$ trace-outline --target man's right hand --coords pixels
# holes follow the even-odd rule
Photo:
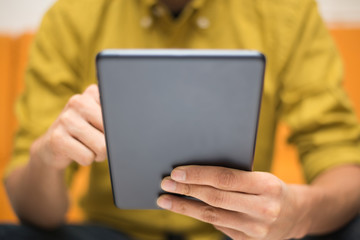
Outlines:
[[[106,160],[106,147],[100,102],[98,86],[94,84],[88,87],[82,94],[75,95],[71,97],[64,109],[56,120],[44,135],[35,141],[31,148],[31,158],[39,160],[48,165],[63,170],[73,161],[84,166],[92,164],[94,161],[98,162]]]

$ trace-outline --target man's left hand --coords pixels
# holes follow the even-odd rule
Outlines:
[[[211,224],[233,239],[260,239],[275,240],[301,237],[305,235],[310,224],[308,218],[308,210],[305,199],[307,187],[299,185],[288,185],[270,173],[260,172],[250,172],[220,167],[204,166],[183,166],[174,169],[169,177],[163,179],[161,186],[164,191],[192,197],[201,201],[165,194],[160,196],[157,202],[160,207],[181,214],[186,215]]]

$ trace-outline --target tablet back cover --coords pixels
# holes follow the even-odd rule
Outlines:
[[[163,177],[169,174],[175,166],[193,164],[223,166],[250,171],[252,167],[255,147],[259,110],[261,101],[265,62],[264,56],[258,52],[246,51],[198,50],[106,50],[97,55],[97,68],[111,179],[115,204],[118,208],[129,209],[157,209],[156,200],[161,192],[160,183]]]

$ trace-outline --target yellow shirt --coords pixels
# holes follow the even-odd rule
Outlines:
[[[342,78],[342,66],[333,42],[318,14],[315,2],[311,0],[196,0],[189,4],[179,17],[175,21],[169,12],[158,4],[156,0],[59,0],[46,15],[33,45],[26,75],[26,89],[19,101],[16,110],[20,125],[16,138],[15,147],[12,160],[7,170],[7,175],[15,168],[26,163],[29,157],[29,147],[34,140],[46,131],[62,110],[70,96],[76,93],[80,93],[90,84],[96,82],[95,57],[100,50],[108,48],[197,48],[220,49],[255,49],[264,53],[268,59],[255,158],[255,171],[269,171],[273,152],[275,126],[279,120],[283,120],[291,127],[292,134],[288,141],[297,145],[307,180],[310,181],[323,171],[336,165],[348,163],[360,163],[359,128],[350,103],[340,85]],[[88,220],[107,224],[142,239],[162,239],[163,232],[181,232],[186,234],[192,239],[218,239],[219,235],[211,226],[192,219],[160,210],[144,211],[127,211],[117,209],[113,203],[107,163],[95,163],[92,167],[88,193],[83,200],[82,204]]]

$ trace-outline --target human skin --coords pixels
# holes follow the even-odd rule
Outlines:
[[[218,167],[202,166],[182,166],[173,170],[170,177],[166,177],[161,184],[162,189],[168,192],[190,196],[201,200],[201,202],[166,194],[158,198],[158,205],[163,208],[178,213],[189,216],[214,225],[218,229],[234,239],[257,239],[276,240],[294,238],[300,238],[308,234],[321,234],[330,232],[342,226],[359,212],[360,194],[360,167],[353,165],[345,165],[328,170],[319,176],[311,185],[294,185],[286,184],[272,174],[263,172],[248,172]]]
[[[46,133],[37,139],[32,145],[30,151],[30,158],[28,164],[14,171],[10,174],[5,183],[8,194],[13,207],[19,218],[23,221],[28,222],[46,228],[54,228],[60,225],[63,221],[69,205],[68,195],[65,180],[65,169],[73,161],[83,166],[91,165],[94,162],[100,162],[106,160],[106,148],[99,96],[98,87],[95,85],[90,85],[82,94],[78,94],[71,97],[64,109],[59,116]]]
[[[276,239],[297,238],[309,233],[324,233],[333,231],[347,222],[359,212],[360,194],[360,167],[353,165],[343,165],[328,170],[319,175],[311,185],[287,185],[271,173],[255,172],[247,172],[217,167],[184,166],[175,169],[170,176],[163,180],[162,187],[165,191],[178,193],[195,197],[203,201],[194,201],[169,195],[163,195],[158,200],[158,204],[165,209],[193,217],[212,224],[221,231],[235,239]],[[28,164],[12,172],[5,183],[12,204],[20,219],[44,228],[54,228],[63,223],[69,203],[65,181],[65,169],[72,162],[76,162],[82,165],[89,165],[96,161],[100,162],[106,159],[106,149],[98,90],[97,85],[92,85],[83,93],[72,97],[60,115],[47,132],[36,140],[31,146],[30,157]],[[160,0],[173,11],[181,10],[189,0],[176,1],[168,0]],[[181,176],[181,171],[185,173],[185,177]]]
[[[54,123],[45,134],[38,138],[32,145],[30,151],[30,158],[28,164],[13,171],[6,181],[5,185],[11,202],[15,211],[21,220],[46,228],[52,228],[56,227],[64,221],[64,217],[69,205],[68,195],[65,180],[64,181],[65,168],[73,161],[83,166],[92,164],[95,161],[104,161],[106,157],[106,149],[99,97],[97,86],[92,85],[82,94],[78,94],[71,98],[62,112]],[[177,12],[181,11],[190,0],[158,0],[172,11]]]
[[[312,185],[287,185],[271,173],[257,172],[248,172],[218,167],[194,166],[184,166],[174,169],[170,177],[165,178],[161,185],[165,191],[192,196],[201,200],[202,202],[190,200],[169,195],[163,195],[158,200],[158,204],[163,208],[213,224],[216,228],[235,239],[276,239],[297,238],[309,233],[324,233],[333,231],[347,222],[359,212],[360,194],[360,167],[353,165],[344,165],[326,171],[316,178]],[[96,161],[104,161],[106,157],[106,151],[98,89],[97,85],[90,85],[84,93],[71,98],[65,108],[47,132],[32,144],[29,163],[13,172],[6,181],[6,187],[15,211],[22,220],[44,228],[53,228],[62,224],[69,204],[66,185],[64,180],[66,167],[73,161],[83,165],[89,165]]]

